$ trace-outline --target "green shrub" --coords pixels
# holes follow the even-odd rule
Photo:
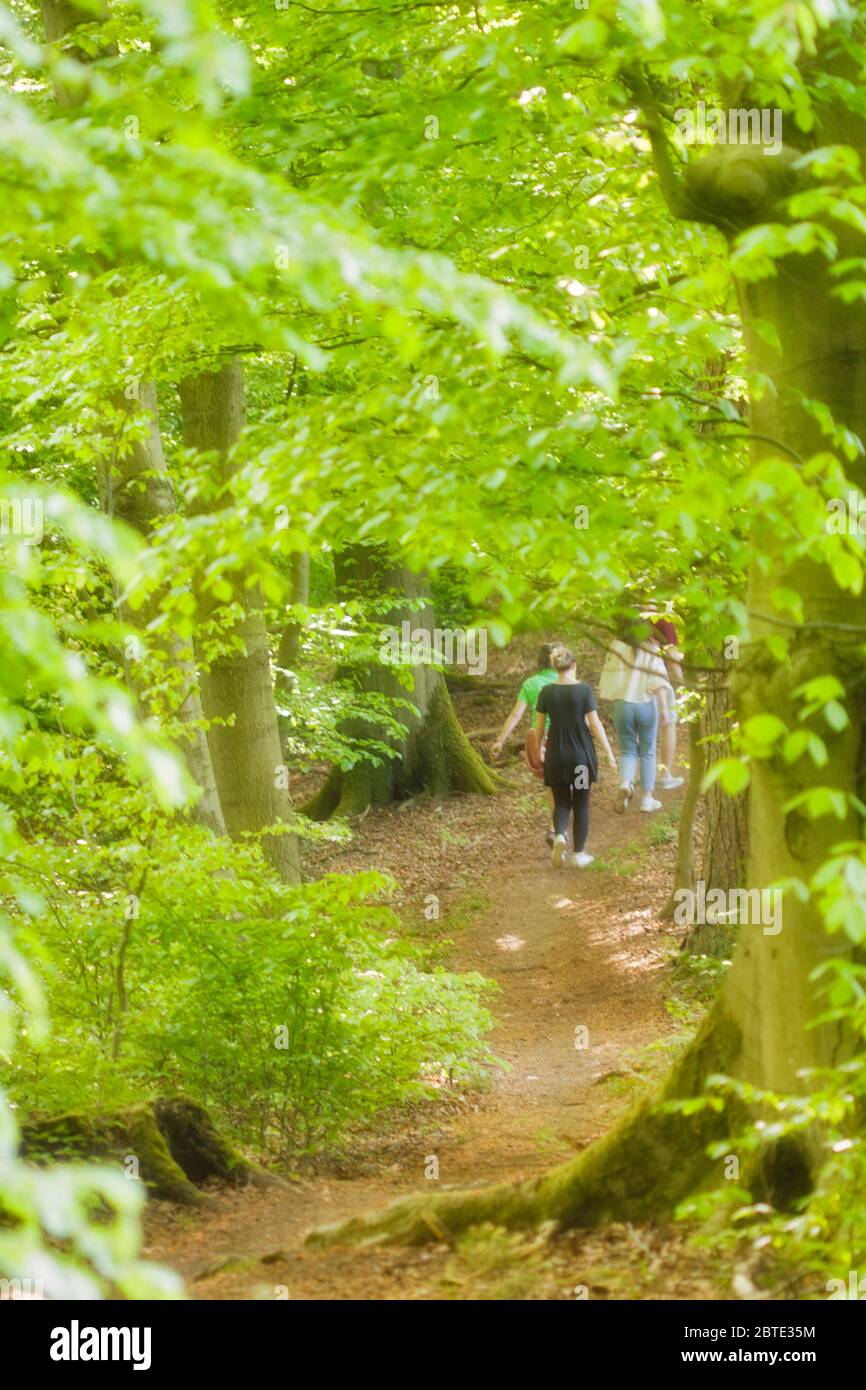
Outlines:
[[[54,1029],[47,1052],[24,1046],[16,1057],[13,1091],[20,1104],[49,1110],[141,1096],[141,1088],[186,1090],[221,1113],[239,1134],[263,1148],[295,1155],[335,1145],[352,1127],[397,1104],[435,1093],[442,1085],[478,1082],[492,1057],[483,1039],[491,1019],[480,1001],[487,984],[479,975],[420,969],[422,948],[399,940],[397,919],[386,900],[393,885],[379,873],[338,874],[292,889],[273,879],[255,850],[216,841],[194,829],[157,838],[149,848],[125,844],[102,849],[88,844],[64,851],[63,892],[46,924],[46,970]]]

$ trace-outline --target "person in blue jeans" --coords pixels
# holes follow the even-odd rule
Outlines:
[[[667,724],[670,719],[669,698],[670,688],[666,669],[656,642],[649,640],[628,640],[633,634],[626,632],[622,638],[611,642],[599,685],[600,696],[614,701],[614,723],[620,750],[619,769],[620,781],[615,809],[624,813],[634,795],[636,774],[639,766],[641,791],[640,811],[650,812],[660,809],[661,803],[653,795],[656,783],[656,749],[659,724]]]

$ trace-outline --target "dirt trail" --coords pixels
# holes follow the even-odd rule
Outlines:
[[[492,1047],[509,1068],[496,1073],[489,1092],[434,1122],[435,1129],[403,1135],[397,1162],[379,1161],[372,1170],[294,1183],[286,1190],[219,1194],[214,1213],[148,1215],[148,1254],[182,1271],[195,1298],[439,1298],[448,1251],[304,1250],[301,1239],[311,1227],[374,1209],[405,1193],[455,1185],[478,1185],[530,1175],[566,1157],[605,1130],[646,1084],[634,1070],[633,1052],[672,1032],[662,993],[672,938],[654,917],[669,879],[672,847],[658,831],[660,814],[615,816],[612,809],[613,775],[593,791],[590,844],[598,860],[589,870],[551,869],[543,843],[544,815],[538,787],[515,762],[504,796],[462,801],[463,848],[452,857],[489,904],[454,935],[450,964],[492,977],[502,989],[491,1005],[498,1020]],[[398,811],[371,815],[352,851],[360,862],[382,863]],[[438,808],[419,806],[403,816],[399,828],[403,842],[411,832],[429,845]],[[425,1177],[425,1163],[433,1155],[439,1163],[438,1182]],[[682,792],[665,798],[665,811],[676,811]],[[217,1270],[227,1255],[241,1258]]]

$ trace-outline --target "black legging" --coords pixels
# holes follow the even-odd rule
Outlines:
[[[555,802],[554,813],[554,828],[556,835],[567,835],[570,815],[573,811],[574,823],[573,832],[574,850],[577,854],[583,850],[588,836],[589,820],[589,803],[590,789],[586,787],[575,788],[572,782],[554,784],[552,788]]]

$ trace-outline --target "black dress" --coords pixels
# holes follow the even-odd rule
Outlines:
[[[586,682],[556,683],[544,685],[537,698],[536,711],[547,715],[550,720],[544,763],[544,782],[550,787],[575,781],[577,768],[587,768],[587,785],[597,781],[597,757],[593,740],[585,721],[586,714],[598,709],[592,688]]]

